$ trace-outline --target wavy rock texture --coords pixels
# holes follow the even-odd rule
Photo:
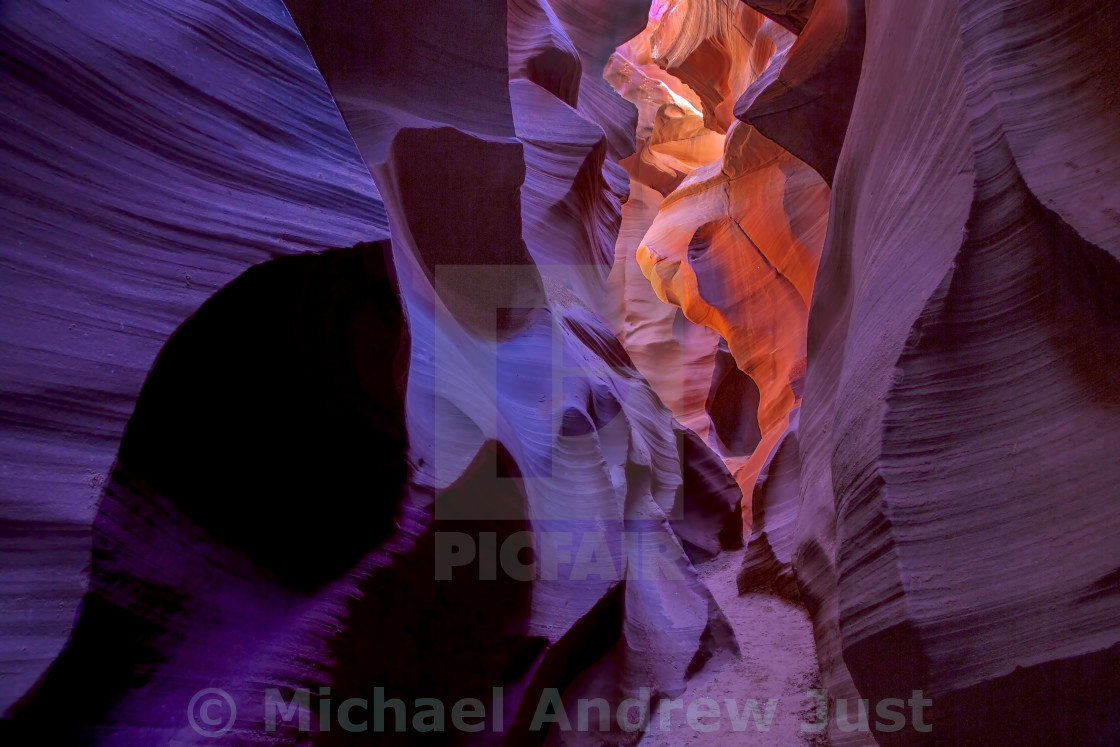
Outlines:
[[[741,407],[749,429],[757,432],[757,438],[742,438],[724,446],[729,456],[744,458],[734,468],[741,487],[753,486],[762,464],[788,425],[788,414],[797,401],[804,371],[804,328],[818,250],[823,241],[828,190],[811,170],[748,126],[735,126],[729,134],[724,159],[693,174],[672,197],[666,200],[638,250],[638,261],[660,297],[680,305],[689,318],[719,331],[739,371],[747,377],[742,389],[753,405]]]
[[[747,496],[752,492],[761,468],[787,428],[789,413],[798,401],[804,371],[806,315],[827,218],[829,189],[811,168],[750,126],[734,120],[729,110],[749,89],[769,86],[792,41],[791,34],[740,3],[692,0],[656,8],[645,33],[621,49],[607,78],[639,105],[639,153],[627,162],[632,178],[665,194],[637,249],[636,262],[660,299],[681,308],[688,323],[674,321],[675,330],[698,324],[717,332],[721,339],[688,331],[689,347],[679,346],[669,357],[682,360],[683,384],[650,373],[652,383],[682,421],[693,424],[723,456]],[[623,319],[623,338],[640,362],[644,345],[666,358],[668,317],[661,315],[660,332],[645,337],[630,332],[639,325]],[[720,154],[710,162],[712,139],[725,130]],[[623,237],[640,226],[623,226]],[[704,115],[689,105],[698,100]],[[703,411],[698,396],[706,389]],[[712,81],[703,87],[686,82]],[[654,323],[641,315],[641,325]]]
[[[638,563],[673,524],[681,528],[674,545],[706,557],[738,542],[738,489],[706,447],[678,430],[617,343],[612,332],[587,306],[603,294],[626,185],[608,155],[622,150],[594,121],[627,104],[581,83],[573,110],[568,88],[548,83],[572,78],[572,46],[579,52],[584,82],[605,51],[619,43],[612,25],[583,26],[596,7],[557,4],[529,23],[519,14],[509,26],[511,69],[518,70],[519,51],[546,37],[553,49],[529,76],[515,75],[502,105],[517,141],[472,126],[467,117],[445,121],[456,129],[400,127],[378,163],[380,133],[363,133],[358,126],[371,103],[338,101],[382,190],[394,232],[394,251],[414,337],[408,411],[415,484],[437,493],[457,483],[487,441],[502,443],[522,480],[522,508],[487,507],[485,493],[473,494],[465,519],[488,518],[491,511],[540,531],[565,531],[580,536],[602,535],[624,579],[540,580],[531,587],[524,646],[535,653],[507,672],[511,736],[522,739],[543,687],[559,687],[570,704],[577,698],[602,697],[616,703],[648,686],[654,693],[679,693],[694,657],[734,649],[733,638],[717,606],[684,561],[680,581],[645,580]],[[341,16],[319,3],[311,14],[293,8],[332,89],[347,90],[348,64],[339,59],[359,50],[320,34],[317,18]],[[407,90],[428,85],[420,70],[398,70],[367,60],[361,69],[408,77]],[[442,21],[459,36],[468,23],[493,23],[471,8]],[[636,735],[615,731],[578,735],[578,741],[631,743]],[[437,212],[454,220],[451,232],[433,227],[430,216]],[[515,232],[499,240],[495,226],[514,226]],[[472,159],[450,151],[466,147],[478,150]],[[464,95],[460,105],[472,110],[477,103]],[[468,178],[474,188],[464,195],[459,186]],[[463,171],[448,168],[454,154]],[[625,12],[611,18],[625,25]]]
[[[654,6],[649,17],[646,29],[618,49],[611,59],[604,76],[622,96],[637,105],[636,153],[621,162],[631,174],[634,183],[653,187],[664,197],[677,188],[685,177],[701,165],[717,160],[722,151],[723,139],[720,132],[707,128],[702,113],[703,104],[699,96],[677,78],[661,68],[654,59],[653,44],[667,6]]]
[[[0,507],[0,586],[3,590],[1,707],[5,709],[37,679],[65,642],[87,582],[90,546],[89,528],[124,429],[149,368],[169,335],[213,293],[249,267],[275,257],[388,237],[388,224],[377,195],[307,50],[276,3],[97,3],[25,2],[0,8],[0,44],[4,135],[0,140],[2,204],[0,366],[4,427],[0,432],[4,486]]]
[[[863,3],[750,3],[800,36],[792,46],[776,44],[773,60],[740,96],[737,115],[771,137],[775,153],[798,155],[834,186],[832,218],[811,312],[805,405],[798,425],[760,428],[775,439],[754,451],[758,469],[736,473],[746,490],[761,469],[753,501],[754,526],[739,587],[801,597],[814,617],[823,681],[833,700],[905,698],[916,688],[932,699],[932,732],[869,733],[831,726],[833,744],[984,743],[1009,738],[1022,744],[1107,743],[1119,732],[1116,685],[1106,674],[1116,667],[1114,515],[1107,444],[1114,431],[1115,305],[1115,76],[1106,41],[1116,13],[1100,4],[1076,10],[975,0],[927,5],[876,3],[864,20]],[[658,126],[698,153],[697,124],[653,125],[630,173],[662,193],[639,192],[657,214],[639,248],[657,263],[650,275],[660,297],[722,333],[739,365],[759,386],[774,379],[751,368],[751,355],[733,333],[750,328],[716,304],[703,306],[728,273],[702,275],[705,257],[723,271],[734,257],[723,205],[703,206],[703,184],[716,167],[683,168],[656,152]],[[700,67],[726,40],[693,14],[672,57]],[[710,84],[680,97],[699,101],[709,124],[716,122],[723,67],[683,74]],[[715,367],[707,340],[691,354],[691,397],[680,397],[680,408],[697,414],[698,384]],[[620,91],[660,104],[627,69]],[[1043,72],[1043,58],[1062,64],[1052,83]],[[755,360],[765,366],[783,359],[763,347]],[[725,149],[735,153],[737,128],[730,127]],[[795,193],[784,204],[802,208],[807,201]],[[628,346],[653,345],[634,334]]]
[[[775,80],[744,95],[734,107],[735,115],[753,126],[814,168],[831,185],[840,151],[848,125],[860,73],[865,37],[865,0],[816,0],[795,41],[784,58]],[[789,14],[781,16],[797,26],[804,11],[792,7]],[[772,3],[759,3],[760,9],[771,10]]]
[[[790,425],[762,469],[752,497],[752,531],[737,579],[739,593],[769,592],[796,602],[801,601],[793,566],[794,532],[800,506],[799,496],[801,455],[798,433],[799,412],[795,410],[790,417]]]
[[[109,460],[121,441],[95,516],[90,585],[67,647],[6,727],[13,739],[50,737],[132,745],[195,739],[184,715],[192,694],[205,686],[227,690],[240,716],[218,743],[349,743],[347,733],[264,728],[261,704],[265,688],[331,688],[335,702],[385,686],[387,698],[456,700],[504,687],[503,713],[493,730],[515,743],[543,740],[528,728],[545,687],[559,688],[566,698],[676,695],[698,668],[738,649],[727,622],[690,563],[741,543],[741,492],[719,458],[661,405],[593,306],[603,295],[627,184],[621,168],[606,159],[626,155],[625,127],[633,109],[598,77],[609,51],[634,31],[631,14],[591,3],[496,3],[443,7],[397,1],[357,12],[353,4],[290,2],[294,24],[278,2],[158,7],[123,5],[92,14],[47,1],[4,12],[5,73],[33,121],[4,152],[37,189],[10,209],[28,238],[5,255],[20,272],[15,298],[41,293],[26,315],[57,336],[78,304],[45,285],[70,277],[90,247],[105,254],[88,285],[98,293],[94,319],[121,304],[122,327],[143,329],[148,353],[108,346],[133,372],[113,414],[83,416],[99,437],[82,458]],[[501,572],[491,580],[481,557],[441,584],[440,547],[447,535],[502,542],[523,532],[565,532],[578,557],[542,544],[537,553],[559,565],[557,573],[528,581]],[[61,344],[48,356],[25,337],[8,343],[24,358],[38,356],[72,398],[82,366],[121,386],[106,358]],[[50,419],[56,398],[27,396],[12,405],[57,461],[70,445]],[[242,273],[178,326],[207,294],[138,298],[122,267],[158,296],[160,277],[191,286],[196,262],[208,291]],[[75,545],[91,509],[63,502],[48,528]],[[582,743],[633,743],[638,733],[611,730],[575,736]],[[57,593],[55,579],[11,574],[7,595],[36,583]],[[77,94],[89,131],[75,131],[65,102]],[[79,576],[85,548],[77,547],[55,573]],[[45,663],[68,631],[62,624],[34,655]],[[17,453],[33,484],[48,465]],[[591,543],[600,567],[590,576],[578,572]],[[130,165],[103,178],[92,167],[102,162]],[[74,93],[64,88],[65,71],[89,83]],[[36,671],[4,689],[18,697]],[[332,93],[301,44],[299,26]],[[60,157],[36,161],[47,141]],[[140,392],[143,372],[166,341]]]
[[[630,155],[634,149],[635,114],[632,107],[619,97],[603,77],[603,72],[616,47],[642,30],[646,23],[649,6],[648,0],[548,0],[578,51],[582,65],[579,100],[577,108],[581,115],[604,130],[612,162]]]
[[[770,35],[758,33],[765,20],[762,16],[737,0],[678,0],[667,4],[658,24],[652,31],[650,42],[653,62],[691,89],[702,103],[706,127],[711,130],[724,134],[735,119],[733,108],[736,100],[769,63],[774,51]]]
[[[1007,739],[1019,744],[1110,744],[1119,732],[1117,664],[1116,529],[1115,460],[1106,454],[1116,431],[1117,279],[1115,75],[1105,38],[1118,25],[1115,9],[1100,2],[1072,7],[963,0],[959,3],[880,2],[869,7],[866,62],[834,183],[833,217],[810,316],[809,371],[800,426],[802,498],[795,562],[801,590],[814,614],[825,684],[839,696],[859,694],[873,700],[921,689],[932,700],[931,733],[878,734],[880,744],[984,744]],[[859,739],[833,731],[834,744]],[[1059,74],[1039,74],[1043,60]]]
[[[689,173],[722,153],[723,136],[704,127],[699,98],[652,62],[651,39],[665,7],[654,4],[645,30],[622,46],[611,59],[605,77],[638,111],[635,153],[621,161],[629,173],[630,194],[623,211],[609,283],[611,306],[606,309],[628,353],[678,420],[712,445],[712,422],[706,406],[711,390],[720,339],[715,331],[689,321],[680,309],[666,304],[658,298],[636,262],[636,252],[660,208],[664,196],[672,192]]]
[[[185,710],[201,687],[227,690],[239,716],[215,744],[347,744],[364,736],[261,722],[264,688],[313,690],[311,707],[352,697],[490,699],[500,685],[501,716],[476,742],[634,744],[638,732],[535,733],[529,726],[546,687],[575,699],[711,693],[739,675],[788,686],[783,667],[724,666],[752,620],[798,621],[798,609],[757,591],[801,602],[812,617],[833,745],[1111,745],[1120,733],[1120,556],[1115,435],[1120,429],[1120,118],[1114,49],[1120,13],[1105,0],[1058,6],[1041,0],[666,0],[515,0],[457,4],[291,0],[28,2],[0,5],[2,245],[3,500],[0,504],[4,743],[195,744]],[[908,699],[920,690],[930,731],[852,729],[858,700]],[[726,579],[733,556],[699,564],[740,543],[743,521],[752,526],[736,588],[748,596],[716,602],[703,579]],[[538,575],[527,578],[494,568],[498,547],[535,532]],[[448,539],[478,545],[470,563],[447,568]]]

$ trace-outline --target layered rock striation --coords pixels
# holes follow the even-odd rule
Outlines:
[[[643,334],[648,315],[621,319],[622,338],[641,365],[647,347],[651,359],[679,358],[680,373],[649,374],[654,386],[684,422],[694,423],[731,468],[746,496],[751,494],[764,463],[788,429],[790,414],[799,403],[805,370],[805,335],[809,303],[828,216],[829,188],[807,163],[730,113],[742,101],[775,87],[795,39],[787,30],[739,2],[693,0],[657,5],[645,32],[620,49],[607,77],[639,107],[639,152],[626,163],[640,198],[658,210],[651,220],[623,226],[623,237],[644,230],[634,254],[619,259],[635,262],[660,300],[680,308],[683,316],[670,327],[663,312],[659,335]],[[673,354],[665,351],[670,339],[690,341]]]
[[[725,126],[719,115],[733,78],[728,28],[764,33],[717,3],[690,3],[686,19],[671,22],[674,3],[664,5],[645,47],[631,42],[619,89],[656,111],[632,176],[652,189],[638,256],[659,297],[721,337],[694,336],[691,379],[677,405],[718,434],[714,415],[695,415],[720,338],[759,391],[757,411],[761,436],[743,470],[720,449],[753,501],[753,529],[739,583],[743,591],[767,590],[804,601],[814,618],[824,686],[835,704],[878,703],[920,691],[933,702],[925,713],[933,731],[842,728],[832,711],[833,744],[988,743],[995,737],[1027,744],[1108,743],[1116,734],[1117,689],[1104,673],[1115,667],[1113,505],[1107,444],[1112,441],[1115,300],[1114,76],[1106,41],[1116,15],[1102,6],[1065,9],[975,0],[930,4],[819,2],[749,4],[797,37],[777,44],[733,108],[742,125]],[[805,306],[788,305],[736,263],[799,244],[781,236],[753,247],[730,235],[737,204],[758,208],[774,190],[755,177],[740,204],[733,199],[734,170],[737,143],[767,142],[768,153],[811,167],[831,188],[827,234],[819,227],[815,252],[802,281],[775,262],[775,276],[789,275]],[[691,165],[679,156],[683,145],[701,161],[703,133],[725,130],[725,154],[719,166]],[[691,117],[667,117],[680,102],[649,94],[663,84],[695,107]],[[795,214],[813,202],[785,181],[784,210]],[[776,395],[807,355],[807,377],[790,394]],[[663,76],[654,70],[657,36],[670,30]],[[636,333],[623,339],[636,350],[654,344]],[[770,231],[783,213],[772,209],[761,224]],[[794,341],[792,357],[773,341]],[[767,324],[767,309],[784,309]],[[671,160],[663,142],[675,138]]]
[[[377,741],[412,744],[426,725],[412,719],[417,701],[488,703],[484,732],[440,731],[435,742],[636,744],[641,727],[540,728],[539,703],[672,697],[734,655],[740,643],[695,566],[748,539],[736,588],[795,601],[811,615],[829,726],[812,738],[836,745],[1109,745],[1120,732],[1116,443],[1120,360],[1120,148],[1113,44],[1120,16],[1105,0],[1058,7],[1040,0],[657,0],[490,0],[469,4],[280,0],[28,2],[0,6],[2,354],[1,663],[5,743],[47,739],[88,743],[347,744],[371,739],[337,720],[347,699],[399,699],[409,716]],[[200,694],[222,692],[225,723],[189,713]],[[893,730],[879,707],[912,699],[928,704]],[[297,710],[268,725],[268,691]]]
[[[1116,433],[1110,383],[1117,361],[1114,335],[1116,260],[1112,214],[1115,114],[1104,29],[1116,28],[1115,14],[1102,6],[1057,11],[1043,4],[966,1],[934,4],[876,3],[867,7],[865,60],[860,78],[829,90],[854,92],[842,148],[825,138],[818,155],[837,154],[829,229],[809,317],[808,372],[799,428],[800,503],[793,561],[800,593],[814,617],[824,684],[834,698],[875,703],[919,691],[932,702],[924,715],[929,731],[831,729],[833,744],[984,744],[1007,739],[1023,744],[1108,744],[1120,730],[1115,718],[1119,692],[1105,673],[1116,668],[1115,596],[1108,591],[1117,566],[1110,528],[1116,520],[1107,434]],[[857,7],[829,31],[835,40],[850,38]],[[808,127],[773,136],[797,153]],[[764,579],[761,551],[740,581]],[[1063,85],[1041,71],[1044,59],[1062,69]],[[798,41],[806,40],[822,5],[817,2]],[[786,517],[788,501],[783,493],[773,504]],[[1091,175],[1082,169],[1093,152]]]
[[[367,737],[287,718],[270,730],[262,717],[264,693],[313,693],[308,709],[375,692],[403,701],[485,698],[497,715],[479,742],[569,740],[534,723],[538,704],[553,689],[566,701],[677,694],[699,666],[737,651],[734,635],[690,563],[741,543],[740,490],[717,455],[661,405],[599,313],[628,183],[616,161],[632,152],[632,109],[600,76],[611,50],[646,23],[645,6],[630,13],[592,3],[486,3],[476,6],[245,1],[177,6],[174,13],[120,4],[98,15],[45,0],[4,13],[7,75],[33,117],[58,123],[6,147],[7,158],[31,174],[26,202],[5,205],[25,231],[8,256],[37,272],[12,285],[23,294],[38,287],[44,316],[74,314],[75,304],[51,285],[73,276],[81,236],[104,231],[88,278],[72,281],[96,291],[97,315],[139,291],[108,268],[134,266],[192,289],[197,262],[206,293],[131,307],[121,330],[144,320],[147,357],[105,337],[100,356],[122,359],[132,373],[98,448],[106,474],[93,522],[91,577],[73,631],[60,625],[38,655],[44,664],[70,638],[36,688],[12,685],[11,733],[129,744],[193,740],[192,694],[218,687],[236,714],[218,743],[344,743]],[[80,112],[96,125],[79,131],[66,109],[65,64],[99,84],[81,89]],[[632,744],[640,735],[613,720],[576,740]],[[16,400],[49,451],[65,449],[67,437]],[[82,369],[64,367],[82,354],[59,342],[57,385],[74,389]],[[55,513],[78,536],[92,511],[62,499]],[[59,566],[75,578],[69,603],[80,593],[80,547]],[[94,163],[129,164],[100,185]],[[151,29],[144,45],[127,33],[133,20]],[[200,49],[189,65],[160,51]],[[510,542],[535,545],[533,554],[505,555]],[[125,218],[149,230],[118,236]],[[77,181],[55,192],[71,164]],[[30,334],[10,345],[35,349]],[[47,145],[66,155],[42,161]],[[225,179],[204,179],[219,164]]]

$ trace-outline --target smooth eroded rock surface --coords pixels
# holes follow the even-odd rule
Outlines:
[[[68,158],[138,164],[101,188],[107,217],[152,204],[135,222],[159,228],[130,236],[111,223],[103,240],[133,266],[192,284],[185,268],[216,263],[226,287],[198,296],[201,308],[133,303],[126,321],[148,315],[149,358],[121,355],[137,375],[104,448],[108,474],[94,520],[91,582],[67,645],[37,688],[6,688],[20,702],[6,728],[18,739],[35,734],[89,742],[140,744],[193,739],[199,727],[186,717],[194,693],[221,688],[236,711],[220,743],[348,743],[353,734],[287,720],[270,730],[261,711],[266,691],[334,693],[335,702],[385,689],[385,698],[457,700],[502,690],[493,725],[475,741],[565,741],[571,736],[533,724],[538,702],[555,689],[565,700],[677,694],[700,667],[738,653],[735,635],[690,562],[741,545],[741,491],[718,456],[662,406],[599,313],[628,184],[614,159],[626,154],[627,104],[600,77],[609,52],[636,29],[626,14],[585,3],[461,6],[297,2],[259,3],[177,8],[154,27],[143,56],[115,53],[134,13],[70,14],[87,36],[58,21],[66,5],[46,3],[4,14],[15,60],[4,73],[60,123],[54,135]],[[55,194],[56,213],[41,213],[65,159],[36,173],[41,195],[11,208],[28,232],[54,214],[76,241],[106,220],[87,194]],[[82,89],[82,115],[102,117],[86,137],[59,109],[67,94],[48,66],[76,43],[92,80],[115,82]],[[54,235],[32,249],[45,285],[74,271],[66,241]],[[527,579],[522,555],[489,569],[485,543],[526,542],[536,544]],[[96,311],[123,304],[140,279],[109,274],[102,264],[106,287]],[[213,174],[192,193],[196,150],[243,187],[240,195]],[[215,49],[189,67],[159,54],[158,31],[168,47]],[[641,736],[614,723],[580,743],[633,743]],[[11,157],[30,170],[37,154],[31,133]],[[472,542],[474,562],[450,563],[451,542]],[[43,300],[73,314],[68,298],[47,289]],[[311,227],[270,239],[276,222]],[[91,517],[86,513],[60,514],[78,528]],[[102,685],[91,698],[83,690],[94,672]],[[244,88],[217,89],[224,75]],[[82,702],[59,717],[57,704]]]
[[[169,335],[213,293],[249,267],[275,257],[387,238],[386,216],[321,76],[282,7],[274,2],[99,3],[95,5],[33,1],[0,7],[1,95],[5,114],[0,149],[2,308],[0,371],[5,426],[0,434],[3,468],[1,575],[3,587],[2,707],[7,708],[36,680],[65,642],[89,574],[89,526],[111,470],[117,447],[148,370]]]

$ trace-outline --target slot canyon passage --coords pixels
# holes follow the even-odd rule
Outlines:
[[[837,745],[1120,745],[1120,72],[1120,4],[1104,0],[498,0],[0,0],[0,538],[0,743],[6,745]]]

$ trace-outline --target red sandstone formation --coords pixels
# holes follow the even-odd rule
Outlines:
[[[713,445],[711,418],[707,410],[720,343],[715,331],[689,321],[680,309],[661,302],[636,262],[636,252],[660,208],[664,195],[671,193],[687,175],[700,166],[719,157],[723,146],[723,136],[704,127],[699,98],[652,62],[651,37],[660,22],[661,5],[653,7],[646,30],[619,48],[605,71],[606,78],[629,101],[637,105],[636,153],[621,161],[630,174],[629,196],[623,210],[610,281],[610,307],[606,310],[632,359],[679,421]]]
[[[736,118],[732,110],[737,99],[768,64],[774,52],[774,41],[769,34],[759,33],[765,19],[738,0],[672,0],[667,6],[651,36],[650,42],[653,62],[691,89],[701,101],[706,125],[713,131],[724,133]]]
[[[741,486],[752,487],[763,462],[788,425],[788,414],[797,400],[804,371],[804,328],[818,248],[823,240],[828,190],[811,170],[747,126],[738,125],[728,135],[725,160],[697,172],[666,200],[638,250],[638,261],[660,297],[680,305],[689,318],[719,331],[738,367],[757,389],[756,406],[744,413],[758,423],[759,439],[730,456],[750,456],[735,472]]]
[[[877,4],[868,17],[868,65],[859,76],[864,36],[862,3],[757,4],[800,36],[742,98],[737,114],[813,165],[837,190],[810,320],[809,375],[800,427],[772,429],[773,439],[752,458],[768,460],[755,493],[755,526],[740,582],[742,590],[765,589],[804,599],[815,619],[824,684],[836,699],[881,701],[920,688],[932,701],[933,732],[867,733],[830,729],[834,744],[985,743],[994,733],[1021,743],[1106,743],[1116,732],[1117,687],[1103,675],[1115,668],[1116,635],[1108,618],[1117,559],[1111,548],[1106,446],[1117,427],[1109,418],[1116,361],[1114,263],[1112,199],[1113,80],[1105,38],[1113,13],[1102,6],[1055,15],[1052,35],[1035,29],[1036,10],[975,1],[954,10],[897,3]],[[718,329],[731,343],[750,326],[707,310],[699,262],[725,234],[718,224],[696,233],[682,227],[670,265],[656,250],[660,221],[672,228],[675,205],[704,174],[702,167],[665,198],[639,252],[652,251],[658,295]],[[1044,85],[1040,64],[1009,63],[1032,56],[1063,61],[1067,85]],[[1060,522],[1029,520],[1059,495],[1076,505]],[[1030,603],[1037,595],[1068,600],[1060,613]],[[1055,438],[1086,427],[1098,434],[1058,447]],[[1072,699],[1065,688],[1102,693],[1101,698]],[[704,225],[696,210],[681,205],[680,217]],[[972,514],[987,535],[963,528]],[[1093,161],[1091,179],[1076,178]],[[1010,570],[1031,567],[1028,580]],[[735,359],[751,368],[741,346]],[[712,86],[723,78],[714,64]]]
[[[270,730],[261,716],[264,689],[310,690],[308,708],[331,710],[347,698],[478,699],[492,708],[486,731],[426,734],[444,743],[636,744],[641,728],[534,729],[536,707],[553,689],[571,714],[581,700],[711,694],[720,682],[738,699],[763,651],[736,601],[760,600],[811,616],[820,671],[753,698],[827,689],[829,728],[799,738],[836,745],[1111,745],[1120,733],[1120,549],[1115,445],[1120,427],[1120,116],[1114,48],[1120,13],[1104,0],[1058,6],[1038,0],[625,0],[491,0],[468,4],[288,0],[28,2],[0,6],[2,348],[3,498],[0,502],[3,743],[192,744],[207,736],[187,715],[195,693],[219,687],[237,711],[212,744],[351,744],[372,736],[290,719]],[[744,516],[750,531],[734,599],[704,586],[725,579]],[[510,572],[505,549],[538,535],[531,577]],[[903,727],[882,729],[882,704],[902,700]],[[422,737],[413,722],[376,740],[404,744]],[[772,733],[708,735],[764,746]],[[921,721],[904,702],[929,699]]]
[[[633,180],[656,188],[666,195],[637,248],[636,261],[661,300],[680,307],[688,321],[718,331],[734,364],[717,377],[713,341],[693,332],[695,348],[668,356],[690,362],[680,370],[687,384],[650,373],[652,383],[684,422],[699,422],[698,430],[722,454],[748,496],[764,463],[788,426],[788,415],[798,400],[805,367],[805,327],[814,276],[827,218],[828,189],[807,165],[751,127],[724,115],[740,96],[770,88],[791,41],[789,33],[739,3],[708,0],[669,3],[659,17],[655,14],[645,32],[622,49],[608,76],[624,94],[639,103],[639,151],[629,164]],[[728,132],[715,159],[708,144],[717,133],[702,126],[699,112],[689,112],[687,96],[701,103],[711,129]],[[642,345],[654,345],[663,359],[666,333],[647,340],[630,336],[624,324],[624,339],[640,362]],[[699,401],[711,405],[709,418],[696,417]],[[673,392],[693,392],[687,400]],[[727,411],[736,413],[728,424]]]

